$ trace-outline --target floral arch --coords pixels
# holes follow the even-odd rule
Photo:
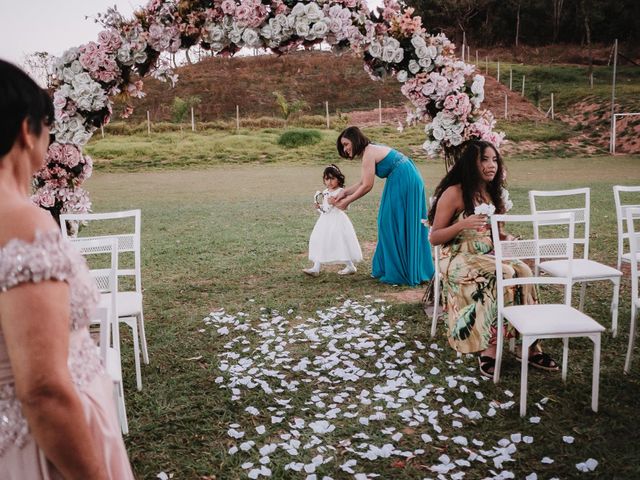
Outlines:
[[[198,44],[216,54],[230,56],[244,47],[269,49],[277,54],[284,54],[299,47],[325,42],[337,53],[350,48],[362,54],[366,70],[375,81],[386,75],[396,78],[402,92],[415,108],[407,117],[407,123],[426,122],[424,149],[432,156],[443,150],[449,157],[463,141],[472,138],[482,138],[499,145],[505,135],[492,131],[495,123],[491,113],[480,109],[484,96],[484,77],[475,73],[475,67],[455,57],[455,46],[443,35],[430,35],[422,25],[421,17],[413,16],[413,8],[404,10],[396,0],[384,0],[384,6],[370,13],[365,0],[152,0],[132,18],[126,20],[113,8],[97,18],[105,28],[98,36],[97,41],[67,50],[56,62],[54,91],[55,121],[52,133],[56,138],[47,152],[47,165],[35,175],[33,201],[57,217],[61,213],[83,213],[91,209],[88,193],[80,186],[92,173],[92,160],[81,151],[96,129],[109,122],[112,112],[112,98],[117,95],[139,97],[144,95],[142,78],[147,75],[174,83],[178,78],[160,56],[163,52],[174,53]],[[133,110],[128,106],[122,114],[127,117]]]

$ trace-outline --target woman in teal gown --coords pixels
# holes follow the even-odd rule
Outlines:
[[[341,157],[351,159],[358,157],[362,158],[362,172],[360,182],[345,189],[334,201],[337,207],[344,209],[352,202],[365,195],[372,189],[375,177],[387,178],[382,195],[378,215],[378,240],[372,263],[372,276],[385,283],[415,286],[432,278],[434,270],[428,237],[428,229],[420,222],[427,217],[426,198],[423,180],[417,168],[409,158],[388,146],[372,144],[366,136],[356,127],[348,127],[337,138],[337,149]]]

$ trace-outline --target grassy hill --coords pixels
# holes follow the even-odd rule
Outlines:
[[[234,117],[238,104],[242,117],[279,116],[273,92],[277,90],[283,92],[288,100],[303,99],[309,104],[308,114],[324,114],[325,108],[324,102],[328,100],[332,114],[338,109],[344,111],[376,109],[380,98],[385,107],[404,105],[406,99],[400,92],[398,82],[393,79],[377,82],[372,81],[363,68],[362,60],[352,54],[337,56],[329,52],[303,51],[280,57],[269,55],[250,57],[218,58],[208,58],[199,63],[178,68],[179,80],[175,88],[152,79],[145,80],[146,97],[134,102],[134,119],[143,119],[149,109],[153,121],[169,120],[171,116],[171,105],[175,95],[183,98],[193,95],[199,96],[202,100],[195,113],[200,121],[212,121]]]

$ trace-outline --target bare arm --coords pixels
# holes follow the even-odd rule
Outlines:
[[[37,283],[24,283],[0,294],[0,323],[5,339],[15,381],[16,392],[34,439],[47,457],[67,479],[106,479],[106,470],[90,432],[81,403],[71,379],[67,364],[69,337],[69,287],[64,281],[44,281]],[[52,222],[39,222],[35,221],[41,229],[51,229]],[[33,235],[19,235],[25,239]]]
[[[486,224],[486,216],[482,215],[471,215],[457,222],[452,223],[454,217],[456,213],[464,209],[464,203],[462,197],[462,193],[460,186],[456,185],[445,189],[438,202],[434,220],[430,230],[430,242],[433,246],[444,244],[450,241],[465,229],[478,229],[482,227]]]
[[[367,148],[363,156],[360,181],[356,184],[345,189],[342,193],[347,193],[338,197],[340,200],[335,202],[335,206],[341,209],[346,209],[349,204],[365,195],[373,188],[375,177],[375,158],[369,148]]]

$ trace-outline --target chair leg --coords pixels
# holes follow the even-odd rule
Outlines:
[[[436,335],[438,314],[438,309],[440,302],[440,281],[438,278],[434,278],[434,282],[433,284],[434,288],[434,292],[433,301],[434,301],[432,322],[431,327],[431,337],[434,337]]]
[[[624,373],[628,375],[631,365],[631,359],[634,347],[636,332],[636,316],[637,312],[636,310],[635,299],[632,298],[631,313],[631,317],[629,339],[628,348],[625,361],[624,369]]]
[[[495,385],[499,382],[501,367],[503,352],[503,319],[498,318],[498,322],[496,350],[496,356],[494,372],[494,378],[493,378]]]
[[[562,370],[562,379],[565,383],[567,378],[568,364],[569,339],[569,338],[564,336],[563,341],[563,347]]]
[[[527,395],[528,367],[529,350],[535,339],[523,335],[522,341],[521,362],[521,377],[520,400],[520,416],[522,417],[526,415]]]
[[[614,338],[617,336],[618,324],[618,311],[619,301],[620,281],[619,277],[612,280],[614,286],[613,291],[613,295],[611,307],[612,321],[612,335]]]
[[[145,364],[149,364],[149,358],[147,344],[144,322],[143,310],[141,310],[139,315],[137,318],[139,330],[142,349],[143,360]]]
[[[592,387],[592,409],[595,413],[598,411],[599,381],[600,365],[600,361],[601,333],[592,334],[591,338],[594,344],[593,374]]]
[[[123,386],[121,381],[116,381],[118,382],[114,382],[114,393],[116,405],[117,412],[119,419],[122,434],[124,435],[128,434],[128,422],[126,412],[126,408],[125,404]]]
[[[584,311],[584,302],[586,291],[587,284],[588,283],[584,282],[581,285],[580,289],[579,308],[580,312]]]
[[[137,324],[136,319],[132,319],[135,321],[131,322],[134,353],[134,362],[136,374],[136,384],[138,391],[142,391],[141,367],[140,354],[139,333]]]

